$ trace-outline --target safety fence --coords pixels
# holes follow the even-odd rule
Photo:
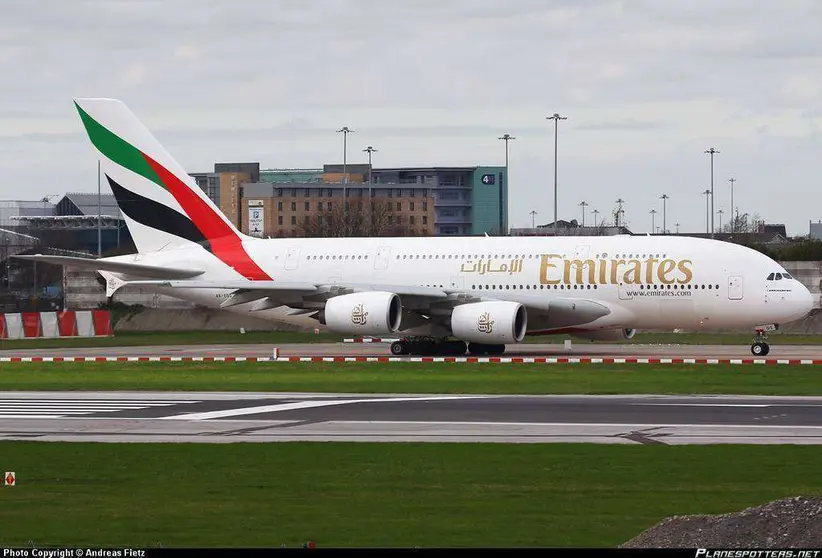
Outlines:
[[[69,337],[103,337],[113,335],[109,310],[89,310],[87,311],[30,312],[0,314],[0,339],[58,338]]]

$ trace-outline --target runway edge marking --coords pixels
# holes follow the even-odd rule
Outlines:
[[[643,357],[631,358],[607,357],[470,357],[392,357],[370,356],[338,356],[334,357],[312,356],[308,357],[294,356],[285,357],[225,356],[56,356],[45,357],[35,356],[33,357],[0,357],[0,363],[51,362],[55,363],[76,362],[272,362],[308,362],[312,363],[323,362],[339,363],[350,362],[389,363],[441,363],[550,364],[745,364],[788,365],[822,365],[822,359],[750,359],[730,358],[726,359],[704,358],[647,358]]]

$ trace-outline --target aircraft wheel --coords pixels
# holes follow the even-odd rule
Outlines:
[[[396,341],[391,344],[390,349],[392,355],[398,355],[396,356],[408,354],[408,347],[406,341]]]
[[[754,356],[763,356],[767,355],[769,351],[769,347],[767,343],[759,342],[754,342],[751,347],[751,351]]]
[[[506,348],[504,344],[500,344],[496,345],[492,345],[489,347],[488,354],[498,356],[504,354]]]
[[[484,355],[488,353],[488,346],[483,344],[477,343],[468,343],[468,351],[471,355],[476,356],[480,356]]]

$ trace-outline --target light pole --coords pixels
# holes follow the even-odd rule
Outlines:
[[[731,217],[732,221],[731,230],[730,232],[735,232],[736,224],[736,220],[734,216],[734,184],[737,180],[733,177],[728,179],[730,186],[730,199],[731,203],[730,208]]]
[[[724,212],[721,208],[720,210],[716,211],[719,216],[719,231],[721,234],[722,230],[722,216]]]
[[[584,229],[585,225],[585,207],[589,205],[587,201],[583,201],[579,204],[582,208],[582,226]]]
[[[555,124],[554,159],[554,228],[556,232],[558,219],[557,214],[558,207],[557,184],[557,158],[558,122],[561,120],[567,120],[567,117],[560,116],[557,112],[550,116],[545,118],[549,120],[554,120]]]
[[[714,155],[720,153],[720,152],[712,147],[704,152],[710,155],[710,170],[711,174],[710,201],[710,230],[711,238],[715,237],[714,236],[714,221],[713,217],[714,205]]]
[[[501,213],[505,222],[500,222],[500,229],[505,230],[507,235],[507,213],[508,191],[509,167],[509,141],[517,138],[507,133],[497,139],[505,141],[505,177],[504,184],[501,185],[501,190],[500,194],[504,197],[505,207],[505,211]],[[504,200],[500,200],[501,204]]]
[[[667,234],[666,222],[666,203],[668,198],[670,197],[666,194],[662,194],[659,198],[663,200],[663,219],[662,232],[663,234]]]
[[[346,186],[348,182],[347,167],[347,135],[354,132],[354,130],[349,129],[346,125],[340,129],[336,131],[339,133],[343,133],[344,138],[343,177],[343,192],[344,204],[346,197]]]
[[[372,177],[372,153],[379,151],[370,145],[362,151],[368,153],[368,164],[369,168],[368,170],[369,198],[371,197]]]
[[[709,217],[710,213],[710,204],[709,206],[711,190],[707,189],[701,193],[706,196],[706,233],[710,232],[709,230],[711,218]]]
[[[594,226],[596,227],[600,226],[598,224],[598,218],[599,210],[595,209],[591,211],[594,216]]]
[[[369,217],[369,225],[371,229],[373,229],[373,211],[371,211],[372,201],[372,194],[373,196],[372,187],[373,184],[372,179],[372,154],[378,150],[369,145],[363,151],[368,154],[368,199],[366,203],[367,210]],[[370,230],[368,234],[373,234],[373,230]]]
[[[652,222],[651,230],[652,235],[655,231],[655,214],[658,212],[654,209],[651,209],[649,213],[651,214],[651,224]]]
[[[532,229],[536,228],[535,227],[535,216],[537,213],[537,211],[533,210],[530,213],[530,214],[532,218]]]
[[[675,224],[676,228],[676,233],[679,234],[680,230],[679,231],[680,225],[681,224],[677,223]]]
[[[620,226],[620,215],[624,212],[622,206],[622,204],[626,202],[621,198],[620,198],[615,202],[618,204],[618,208],[616,212],[616,221],[615,225],[618,230]]]

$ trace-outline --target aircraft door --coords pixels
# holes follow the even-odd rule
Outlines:
[[[743,276],[729,276],[728,281],[728,298],[731,300],[742,300],[744,295],[743,290]]]
[[[378,248],[374,265],[374,270],[386,270],[388,266],[389,258],[392,247],[384,246]]]
[[[450,287],[453,289],[460,289],[460,290],[464,289],[464,277],[459,276],[455,276],[450,278]]]
[[[632,289],[632,285],[629,285],[623,282],[619,282],[619,300],[632,300],[633,298]]]
[[[575,247],[574,259],[579,260],[584,260],[588,258],[589,250],[589,245],[579,245]]]
[[[300,247],[288,247],[287,252],[285,266],[285,270],[295,270],[298,268],[300,253]]]

